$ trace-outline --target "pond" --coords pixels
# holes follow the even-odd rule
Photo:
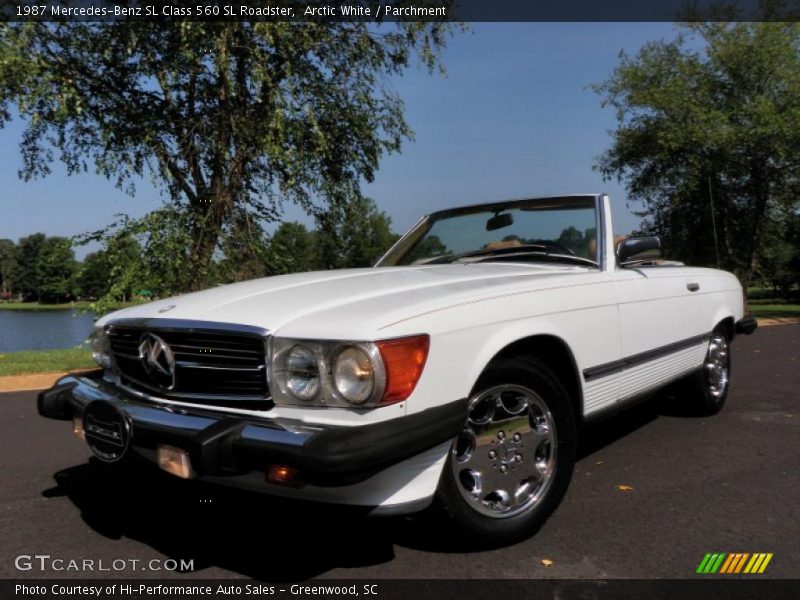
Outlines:
[[[59,349],[73,347],[83,343],[92,331],[95,317],[93,313],[67,309],[63,310],[30,311],[26,310],[0,310],[0,353],[28,350]]]

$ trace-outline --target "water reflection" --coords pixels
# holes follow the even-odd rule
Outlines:
[[[65,310],[34,311],[0,310],[0,353],[27,350],[58,349],[74,347],[82,343],[91,333],[95,314],[88,312]]]

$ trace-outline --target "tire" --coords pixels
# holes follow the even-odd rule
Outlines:
[[[718,326],[711,334],[702,368],[687,378],[685,386],[686,402],[692,413],[701,416],[710,416],[718,413],[724,407],[729,390],[731,367],[730,339],[724,327]]]
[[[498,361],[491,365],[478,381],[470,398],[468,414],[464,430],[454,439],[432,507],[448,536],[456,539],[461,547],[487,548],[511,544],[529,537],[535,533],[559,504],[568,487],[574,467],[576,448],[576,426],[574,412],[567,393],[551,370],[535,358],[517,357]]]

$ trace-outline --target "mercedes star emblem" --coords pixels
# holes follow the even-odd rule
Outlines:
[[[146,332],[141,335],[139,343],[139,357],[145,370],[153,381],[161,387],[168,390],[173,388],[175,384],[175,360],[173,352],[162,338],[150,332]]]

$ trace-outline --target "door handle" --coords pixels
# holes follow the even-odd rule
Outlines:
[[[695,292],[699,290],[701,286],[697,283],[687,283],[686,286],[687,290],[691,292]]]

